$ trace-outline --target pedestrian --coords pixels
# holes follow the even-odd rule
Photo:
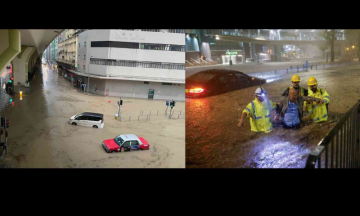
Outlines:
[[[328,117],[328,105],[330,102],[330,98],[328,93],[323,89],[318,89],[317,81],[315,77],[310,77],[308,80],[308,87],[309,85],[308,93],[309,91],[308,96],[322,99],[325,103],[308,102],[306,108],[307,106],[307,110],[310,115],[311,116],[309,116],[312,121],[317,123],[318,122],[327,121]]]
[[[299,76],[295,74],[296,75],[293,75],[291,79],[293,86],[291,86],[284,91],[282,95],[283,96],[288,96],[289,92],[290,89],[294,88],[297,92],[299,96],[308,96],[308,90],[304,88],[300,87],[300,85],[299,85],[301,80]]]
[[[310,66],[307,60],[306,61],[305,66],[307,72],[308,70],[310,67]]]
[[[300,123],[302,122],[303,112],[303,108],[304,104],[307,101],[311,102],[324,103],[324,101],[320,99],[312,97],[308,97],[299,95],[297,90],[295,88],[291,88],[289,91],[288,95],[289,96],[277,103],[277,107],[276,111],[277,113],[274,119],[277,121],[281,119],[282,124],[284,128],[289,129],[291,128],[296,129],[300,128]]]
[[[238,127],[242,127],[244,125],[244,121],[245,117],[250,117],[251,132],[252,131],[269,133],[272,129],[273,126],[271,122],[271,114],[273,110],[274,112],[276,108],[276,104],[266,97],[267,94],[264,88],[260,87],[256,89],[255,94],[255,100],[248,104],[244,110],[243,110],[241,118],[239,121]]]

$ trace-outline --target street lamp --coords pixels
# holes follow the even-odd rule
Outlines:
[[[356,47],[353,45],[352,48],[353,49]]]

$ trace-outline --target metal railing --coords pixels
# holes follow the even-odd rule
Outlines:
[[[198,61],[192,58],[190,58],[190,61],[185,60],[185,66],[188,67],[201,66],[216,65],[216,62],[211,59],[207,58],[205,59],[207,60],[204,60],[200,58]]]
[[[1,120],[2,118],[0,114],[0,116],[0,148],[0,162],[4,157],[6,153],[7,155],[8,151],[8,147],[7,136],[8,138],[7,127],[8,127],[6,121],[7,123],[6,116],[4,116],[4,118],[3,125],[1,125]],[[3,142],[2,137],[4,134],[5,139]],[[3,128],[1,127],[3,126]]]
[[[260,78],[268,78],[277,77],[288,74],[303,72],[306,72],[310,70],[316,70],[325,69],[333,67],[338,67],[347,65],[352,64],[357,64],[360,62],[354,62],[351,60],[342,60],[344,61],[325,63],[327,62],[318,62],[309,64],[309,68],[308,66],[307,68],[305,64],[299,65],[290,66],[289,68],[283,69],[279,69],[271,71],[255,72],[251,73],[247,73],[247,75]]]
[[[312,35],[311,37],[301,36],[303,37],[297,36],[281,36],[275,35],[270,37],[270,35],[266,34],[260,34],[253,32],[229,30],[227,29],[206,29],[205,34],[215,35],[234,36],[244,37],[253,38],[257,39],[257,38],[261,39],[270,40],[275,40],[296,41],[326,41],[324,40],[326,39],[319,35]],[[335,40],[341,41],[345,41],[345,38],[341,36],[337,36]]]
[[[323,140],[321,140],[315,150],[311,152],[307,159],[306,168],[360,168],[360,145],[359,141],[360,133],[360,99],[353,108],[345,114],[345,115],[335,126]]]

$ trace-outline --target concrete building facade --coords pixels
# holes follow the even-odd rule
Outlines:
[[[139,29],[124,30],[120,29],[112,30],[90,30],[80,33],[78,37],[77,48],[77,70],[69,70],[77,76],[77,80],[86,84],[89,91],[96,94],[112,96],[139,98],[146,98],[164,100],[174,100],[185,101],[185,37],[184,30],[158,29],[153,29],[149,30]],[[86,79],[90,76],[90,82]],[[97,89],[95,92],[95,85]]]

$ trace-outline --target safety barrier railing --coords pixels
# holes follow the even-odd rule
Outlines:
[[[2,118],[0,114],[0,162],[4,157],[6,153],[7,155],[8,151],[8,139],[7,126],[6,121],[7,123],[6,116],[3,117],[4,120],[2,122]],[[3,139],[4,136],[4,141]]]
[[[334,67],[338,67],[342,66],[355,64],[359,64],[359,62],[354,62],[350,60],[345,60],[347,61],[328,63],[322,62],[310,63],[308,67],[304,64],[300,65],[295,65],[285,69],[281,69],[270,71],[247,73],[247,75],[260,78],[264,78],[279,77],[282,75],[297,73],[302,72],[306,72],[310,70],[317,70],[329,68]]]
[[[140,111],[140,114],[138,115],[143,116],[150,115],[148,116],[155,115],[166,115],[170,114],[170,109],[168,110],[164,110],[150,111],[146,110],[148,111]],[[180,110],[172,110],[172,114],[175,113],[181,115],[183,113],[184,115],[184,111]]]
[[[325,41],[325,38],[319,35],[314,35],[310,37],[302,36],[303,37],[297,36],[280,36],[280,37],[277,35],[271,36],[268,34],[260,34],[252,32],[242,31],[244,32],[234,30],[224,29],[206,29],[205,32],[206,35],[218,35],[231,36],[235,36],[253,38],[259,38],[267,40],[275,40],[296,41]],[[339,41],[345,41],[345,37],[340,37],[338,36],[336,40]]]
[[[360,99],[353,108],[344,115],[344,116],[335,126],[323,140],[321,140],[317,147],[310,154],[307,159],[305,168],[360,168],[360,145],[359,141],[360,133]]]
[[[216,65],[217,63],[211,59],[207,59],[209,58],[205,59],[207,60],[199,59],[199,61],[196,60],[192,58],[190,58],[190,61],[185,60],[185,66],[188,67],[201,66]]]

